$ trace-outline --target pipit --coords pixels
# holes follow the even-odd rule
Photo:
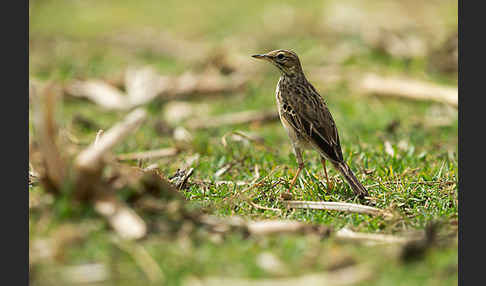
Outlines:
[[[290,183],[289,192],[291,191],[299,175],[304,167],[304,163],[301,150],[314,149],[319,153],[326,178],[328,188],[332,189],[327,173],[326,160],[330,161],[336,169],[340,172],[356,195],[362,198],[368,195],[366,188],[361,184],[343,158],[338,132],[332,116],[323,99],[313,86],[305,77],[300,61],[296,53],[288,50],[277,50],[264,54],[252,55],[252,57],[269,61],[282,72],[276,88],[276,98],[278,110],[281,121],[289,136],[299,166],[296,174]]]

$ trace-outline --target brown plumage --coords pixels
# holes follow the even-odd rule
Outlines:
[[[304,74],[298,57],[294,52],[287,50],[276,50],[265,54],[257,55],[253,55],[254,58],[263,59],[268,61],[275,65],[281,72],[281,76],[276,88],[276,97],[279,114],[283,125],[287,131],[293,147],[299,165],[299,169],[291,183],[291,189],[304,166],[302,155],[302,149],[306,149],[310,148],[314,149],[320,154],[327,181],[328,187],[331,187],[327,174],[325,163],[328,159],[334,166],[344,177],[356,195],[362,198],[368,195],[366,188],[360,183],[343,158],[338,132],[332,116],[323,99],[312,85],[307,80]]]

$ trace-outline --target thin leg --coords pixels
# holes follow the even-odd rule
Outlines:
[[[296,156],[297,160],[299,166],[297,172],[292,180],[289,189],[289,191],[290,193],[297,179],[304,167],[304,165],[302,157],[302,152],[299,147],[294,146],[294,152]]]
[[[324,171],[327,183],[327,186],[329,191],[333,189],[333,186],[329,180],[327,172],[326,163],[326,159],[322,157],[321,156],[321,161]]]
[[[304,165],[299,165],[298,169],[296,174],[292,180],[289,188],[289,191],[290,193],[297,179],[304,167]]]

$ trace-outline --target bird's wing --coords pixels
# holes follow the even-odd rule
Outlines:
[[[320,149],[330,159],[336,161],[343,161],[343,159],[338,132],[334,121],[323,99],[312,86],[311,90],[297,89],[293,90],[294,93],[302,93],[291,96],[284,96],[281,114],[289,123],[299,135],[307,139],[313,145]]]

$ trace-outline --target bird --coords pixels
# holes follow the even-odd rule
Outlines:
[[[251,57],[271,62],[281,73],[276,89],[276,99],[279,116],[282,124],[289,136],[298,165],[298,169],[290,184],[288,193],[290,193],[299,175],[305,166],[302,154],[303,150],[312,149],[316,150],[320,156],[320,160],[324,170],[328,189],[334,188],[329,181],[325,162],[329,160],[345,179],[355,195],[362,199],[368,196],[368,191],[360,182],[344,160],[337,128],[334,120],[323,98],[306,78],[299,58],[295,52],[290,50],[279,49],[263,54],[256,54]]]

